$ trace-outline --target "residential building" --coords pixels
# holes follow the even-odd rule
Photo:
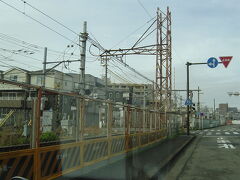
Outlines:
[[[24,101],[27,97],[27,93],[25,93],[29,90],[27,88],[21,87],[14,85],[0,83],[0,107],[11,107],[20,108],[24,106],[23,99]],[[30,72],[26,70],[18,68],[12,68],[7,71],[3,72],[3,79],[13,81],[17,81],[23,83],[29,84],[30,80]]]
[[[228,112],[237,113],[238,111],[237,107],[228,107]]]
[[[112,83],[108,85],[108,99],[113,101],[118,102],[132,104],[136,106],[141,106],[143,107],[145,102],[145,106],[146,106],[150,105],[153,101],[153,86],[150,84],[137,84],[119,83]]]
[[[3,75],[4,71],[1,71],[0,69],[0,79],[3,79]]]
[[[70,92],[74,91],[73,77],[71,75],[67,74],[64,73],[57,70],[52,69],[52,70],[47,69],[46,71],[45,80],[45,86],[47,89],[51,89],[59,91]],[[32,71],[31,74],[31,79],[30,84],[41,86],[43,86],[43,78],[44,78],[42,70],[38,70],[40,71]]]
[[[86,74],[85,77],[85,95],[89,96],[96,99],[104,99],[105,95],[105,84],[103,80],[90,74]],[[72,76],[73,79],[74,89],[75,92],[80,92],[80,88],[82,88],[80,84],[80,75],[78,74],[72,73],[68,73],[68,75]]]
[[[225,104],[219,104],[219,108],[218,111],[219,109],[219,114],[222,115],[226,115],[228,112],[228,104],[227,103]]]
[[[15,127],[22,127],[24,123],[27,123],[31,118],[31,113],[32,115],[31,108],[32,104],[27,99],[29,93],[29,89],[25,87],[22,87],[14,85],[0,83],[0,118],[5,122],[1,124],[4,125],[12,125]],[[2,72],[2,78],[6,80],[13,81],[21,82],[22,83],[29,84],[30,80],[30,72],[26,70],[19,68],[12,68],[4,72]]]

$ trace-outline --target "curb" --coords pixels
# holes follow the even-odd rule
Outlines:
[[[149,177],[152,179],[156,179],[154,178],[157,177],[161,172],[165,172],[164,171],[167,167],[168,166],[174,161],[177,157],[178,156],[182,153],[189,144],[194,140],[196,136],[193,136],[182,145],[169,157],[168,157],[166,161],[156,169],[153,169],[151,173],[149,173]]]

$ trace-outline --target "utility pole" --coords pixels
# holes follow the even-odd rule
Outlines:
[[[106,55],[105,60],[105,100],[109,99],[108,98],[108,82],[107,78],[108,68],[108,64],[107,60],[108,62],[108,58]]]
[[[46,74],[46,69],[47,55],[47,47],[45,47],[44,50],[44,55],[43,68],[43,87],[45,88]]]
[[[199,130],[200,128],[200,89],[198,85],[198,100],[197,104],[198,114],[199,126]]]
[[[143,103],[143,107],[145,110],[146,106],[146,85],[144,83],[144,92]]]
[[[187,105],[187,135],[191,134],[190,133],[190,111],[189,113],[190,110],[189,108],[190,106],[191,105]],[[188,62],[186,63],[187,67],[187,101],[189,98],[189,66],[192,65]]]
[[[198,85],[198,101],[197,106],[199,114],[200,112],[200,89]]]
[[[84,21],[83,29],[83,33],[81,33],[79,37],[79,41],[81,42],[80,59],[81,62],[80,67],[80,93],[81,95],[85,95],[85,69],[86,53],[86,44],[88,36],[87,29],[87,23],[88,22]]]
[[[214,99],[214,110],[213,115],[213,119],[215,119],[215,97]]]

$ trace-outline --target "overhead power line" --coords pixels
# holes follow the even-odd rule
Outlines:
[[[32,5],[26,1],[24,0],[19,0],[21,1],[25,4],[26,4],[43,15],[47,17],[58,24],[65,28],[73,33],[77,35],[80,35],[74,31],[63,24],[57,20],[53,18],[37,8]]]
[[[24,12],[23,12],[19,9],[8,3],[2,0],[0,0],[0,2],[4,3],[6,5],[22,14],[36,22],[41,25],[55,33],[69,41],[73,43],[78,45],[79,46],[81,45],[77,43],[72,40],[64,35],[58,32],[54,29],[48,26],[36,19],[29,15]]]
[[[19,47],[36,52],[42,51],[45,48],[43,47],[42,46],[27,42],[16,38],[2,33],[0,33],[0,40],[4,41],[9,44],[12,44]],[[59,55],[57,56],[62,55],[68,55],[72,57],[78,58],[80,57],[71,53],[65,52],[68,47],[66,47],[66,48],[62,53],[61,51],[48,48],[48,54]]]
[[[148,11],[144,6],[140,0],[137,0],[140,5],[144,10],[149,17],[152,18],[152,17],[150,13]]]
[[[122,65],[135,73],[146,80],[148,80],[148,81],[152,82],[154,81],[150,79],[145,76],[133,68],[129,66],[129,65],[117,58],[118,57],[112,56],[114,57],[110,57],[115,61],[121,63]],[[100,50],[104,53],[111,54],[106,50],[97,42],[93,40],[93,39],[89,37],[88,40],[90,43],[91,43]]]
[[[81,45],[73,41],[67,37],[58,32],[52,28],[44,24],[38,20],[29,15],[24,12],[23,12],[17,8],[2,0],[0,0],[0,2],[1,2],[15,10],[29,18],[43,26],[59,35],[64,38],[77,45],[79,46]],[[25,1],[21,0],[24,4],[26,4],[35,10],[52,20],[56,23],[60,25],[66,29],[67,29],[73,33],[79,35],[79,34],[74,31],[63,24],[45,13],[37,8],[33,6]],[[119,58],[113,57],[114,60],[117,61],[132,71],[137,74],[141,77],[151,82],[154,82],[148,78],[137,71],[133,68],[131,67],[127,64],[118,59]],[[109,53],[100,45],[100,43],[95,40],[94,40],[90,37],[88,37],[88,41],[93,44],[93,45],[97,47],[103,52]]]
[[[124,38],[121,40],[116,44],[109,49],[112,49],[117,46],[121,43],[127,40],[127,38],[128,40],[130,36],[134,34],[141,29],[147,24],[151,22],[155,17],[152,18],[142,25],[135,30],[129,34]]]

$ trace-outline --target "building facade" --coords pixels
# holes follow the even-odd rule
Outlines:
[[[116,102],[127,104],[130,104],[141,107],[146,107],[151,105],[154,101],[153,89],[153,85],[149,84],[137,84],[119,83],[112,83],[108,85],[108,99],[113,101]]]

